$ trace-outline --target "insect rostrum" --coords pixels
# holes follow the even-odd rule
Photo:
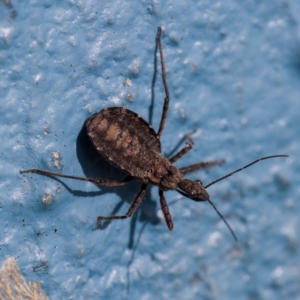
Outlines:
[[[173,230],[173,223],[163,191],[176,190],[186,197],[196,201],[208,201],[227,225],[236,240],[236,237],[229,225],[210,200],[209,195],[206,190],[207,187],[261,160],[276,157],[286,157],[286,155],[277,155],[262,158],[213,182],[204,187],[200,180],[192,181],[183,177],[187,173],[216,165],[221,165],[223,161],[215,161],[199,163],[179,169],[172,164],[192,149],[192,143],[187,143],[187,145],[171,158],[166,158],[161,155],[161,148],[160,139],[164,126],[167,114],[170,98],[167,84],[161,40],[161,29],[159,26],[156,40],[160,54],[162,77],[164,87],[166,95],[159,129],[157,133],[154,130],[148,123],[135,113],[125,108],[119,107],[115,107],[107,108],[93,115],[85,121],[87,133],[93,145],[98,151],[102,155],[113,164],[129,174],[124,180],[116,181],[78,177],[54,173],[36,169],[21,171],[21,173],[36,173],[41,175],[62,177],[67,178],[92,182],[101,186],[119,186],[127,184],[130,180],[137,180],[142,182],[141,189],[125,215],[117,216],[99,216],[97,220],[96,228],[99,228],[102,220],[124,219],[132,216],[142,201],[144,197],[147,185],[156,185],[159,189],[159,196],[162,210],[169,230]]]

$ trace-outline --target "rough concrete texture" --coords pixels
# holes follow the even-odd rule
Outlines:
[[[52,299],[299,299],[300,164],[299,157],[300,107],[300,51],[299,34],[300,6],[296,0],[242,1],[233,0],[223,1],[168,1],[18,1],[0,2],[0,227],[1,231],[0,242],[1,264],[7,257],[14,256],[27,281],[40,281],[44,293]],[[225,165],[192,174],[190,178],[202,180],[205,184],[260,157],[275,154],[289,154],[290,158],[264,161],[207,189],[212,200],[229,222],[239,239],[237,244],[210,204],[193,202],[174,192],[165,193],[174,221],[174,231],[168,232],[159,207],[157,187],[149,188],[143,205],[133,219],[110,222],[101,230],[93,231],[97,215],[124,214],[138,191],[140,184],[133,184],[120,188],[102,188],[87,183],[63,179],[57,180],[32,174],[20,175],[19,169],[37,168],[79,176],[96,176],[104,178],[123,178],[121,174],[87,148],[81,130],[84,120],[93,113],[109,106],[123,106],[138,113],[148,121],[151,114],[151,98],[155,96],[152,123],[157,130],[161,114],[164,95],[159,69],[153,91],[155,37],[159,24],[163,27],[162,40],[171,99],[169,114],[162,137],[163,154],[168,154],[185,134],[194,130],[194,149],[175,165],[183,166],[202,161],[225,159]]]

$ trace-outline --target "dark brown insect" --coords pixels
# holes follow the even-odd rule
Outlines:
[[[159,194],[161,207],[169,230],[173,230],[173,223],[163,191],[176,190],[186,197],[195,201],[208,201],[213,207],[228,227],[235,239],[237,239],[229,225],[211,201],[206,190],[209,186],[242,170],[259,161],[275,157],[287,157],[287,155],[278,155],[266,157],[257,160],[248,165],[204,186],[200,180],[193,181],[182,177],[187,173],[216,165],[220,165],[224,161],[219,161],[203,162],[179,169],[172,165],[190,150],[193,144],[191,140],[186,146],[170,159],[165,158],[161,154],[161,148],[160,139],[164,126],[167,114],[170,98],[167,84],[161,40],[161,29],[159,26],[156,40],[160,54],[163,85],[165,90],[165,98],[161,120],[158,133],[144,120],[137,114],[127,109],[120,107],[115,107],[107,108],[93,115],[85,121],[87,133],[97,151],[113,164],[130,175],[123,180],[119,181],[114,181],[79,177],[59,174],[36,169],[21,171],[21,174],[28,173],[36,173],[41,175],[61,177],[91,182],[101,186],[121,186],[126,184],[132,180],[137,180],[142,182],[141,189],[125,215],[119,216],[99,216],[97,220],[96,228],[99,228],[102,220],[124,219],[132,216],[141,203],[144,197],[147,185],[155,185],[159,187]]]

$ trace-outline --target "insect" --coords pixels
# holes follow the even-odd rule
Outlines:
[[[174,228],[171,215],[169,211],[168,205],[164,196],[164,192],[170,190],[176,190],[181,194],[186,197],[197,202],[205,201],[209,202],[229,229],[234,238],[237,240],[236,236],[227,222],[210,199],[206,189],[210,186],[252,165],[261,160],[278,157],[287,157],[287,155],[276,155],[261,158],[204,186],[200,180],[191,180],[184,178],[185,174],[208,167],[222,164],[224,161],[214,161],[198,163],[179,169],[172,164],[178,160],[192,149],[193,144],[191,141],[175,155],[169,159],[162,156],[160,140],[164,127],[169,105],[170,98],[166,78],[164,59],[161,41],[161,27],[158,27],[158,31],[156,39],[160,55],[162,79],[165,92],[165,96],[161,120],[158,133],[143,119],[135,113],[125,108],[119,107],[112,107],[104,109],[88,118],[85,122],[86,131],[93,145],[98,151],[103,156],[111,163],[127,173],[127,177],[120,181],[116,181],[79,177],[60,174],[37,169],[32,169],[20,171],[21,174],[28,173],[36,173],[41,175],[67,178],[91,182],[101,186],[109,186],[113,187],[126,185],[129,181],[136,180],[142,182],[141,189],[125,215],[117,216],[98,216],[96,226],[96,228],[100,228],[102,220],[126,219],[132,216],[143,200],[147,185],[153,185],[158,186],[161,208],[167,225],[170,231]]]

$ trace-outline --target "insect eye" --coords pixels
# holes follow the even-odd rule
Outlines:
[[[199,182],[202,186],[202,181],[198,180],[195,180],[195,182]]]

